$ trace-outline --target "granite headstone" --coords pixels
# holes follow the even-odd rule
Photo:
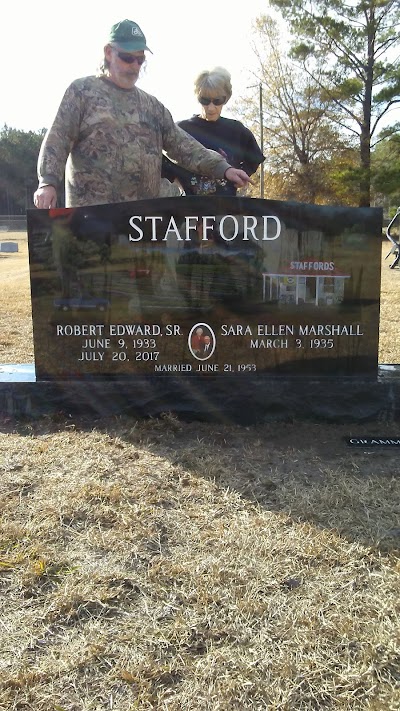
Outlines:
[[[147,378],[209,376],[244,382],[247,376],[258,378],[294,376],[377,376],[378,349],[382,211],[377,208],[348,208],[246,198],[180,197],[77,208],[27,211],[36,375],[38,380]]]

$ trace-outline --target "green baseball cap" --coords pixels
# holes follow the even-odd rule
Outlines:
[[[130,52],[144,50],[151,51],[146,45],[146,38],[138,24],[132,21],[126,19],[113,25],[111,28],[108,42],[117,45],[119,49]]]

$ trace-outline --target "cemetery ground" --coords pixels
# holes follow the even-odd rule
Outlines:
[[[400,494],[397,449],[369,450],[348,448],[344,437],[367,435],[400,436],[398,423],[331,423],[299,421],[243,427],[230,423],[182,422],[168,412],[161,418],[141,420],[126,416],[91,420],[64,415],[16,420],[0,416],[0,709],[6,711],[91,711],[147,709],[221,711],[264,709],[285,711],[327,709],[390,711],[400,708],[399,592]],[[1,309],[0,318],[0,364],[33,362],[26,234],[6,234],[19,242],[19,252],[0,256]],[[390,270],[383,258],[379,363],[399,363],[400,270]],[[388,253],[388,242],[383,243],[382,256]]]

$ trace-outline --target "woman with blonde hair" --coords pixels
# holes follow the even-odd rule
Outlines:
[[[251,176],[265,159],[252,132],[239,121],[222,117],[221,113],[224,105],[228,102],[232,94],[231,75],[224,67],[216,67],[210,70],[203,70],[196,78],[194,84],[195,94],[200,105],[200,113],[189,118],[178,122],[178,126],[206,147],[219,153],[233,166],[243,170]],[[236,196],[237,187],[227,179],[216,180],[190,172],[167,160],[163,162],[163,176],[172,181],[176,179],[180,182],[186,195],[219,195]]]

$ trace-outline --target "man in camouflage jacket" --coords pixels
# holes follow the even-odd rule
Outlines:
[[[142,65],[145,60],[146,40],[138,25],[131,21],[125,20],[112,26],[108,44],[104,48],[104,66],[102,75],[76,79],[68,88],[62,100],[53,124],[46,134],[39,155],[38,166],[39,186],[34,196],[35,206],[46,209],[56,207],[57,194],[65,172],[66,203],[68,207],[120,202],[160,197],[162,152],[166,151],[171,158],[191,171],[219,179],[225,177],[239,187],[250,181],[246,172],[231,167],[221,155],[204,147],[175,124],[169,111],[155,98],[135,86]]]

